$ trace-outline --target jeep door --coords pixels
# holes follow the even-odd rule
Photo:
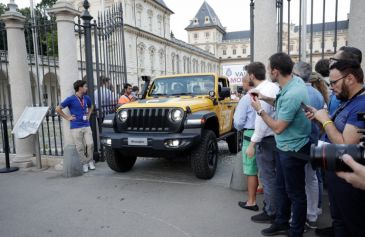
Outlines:
[[[233,122],[231,121],[233,120],[234,106],[231,100],[230,95],[229,97],[223,98],[219,98],[218,107],[219,120],[219,124],[220,128],[219,129],[220,135],[224,134],[231,131],[232,129]],[[229,83],[226,78],[219,78],[218,81],[218,96],[222,88],[229,88]]]

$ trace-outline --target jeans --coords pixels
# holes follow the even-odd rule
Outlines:
[[[281,225],[288,224],[292,212],[292,219],[290,226],[289,236],[302,236],[304,231],[304,227],[306,219],[307,203],[305,189],[305,166],[308,162],[289,155],[285,152],[279,151],[279,157],[276,163],[276,216],[275,223]]]
[[[318,181],[317,174],[316,170],[313,170],[311,164],[307,163],[305,167],[305,187],[307,199],[307,219],[312,222],[318,221],[317,220],[319,212],[318,206],[319,200],[319,186]]]
[[[365,226],[364,222],[365,218],[365,191],[355,188],[344,180],[338,177],[334,172],[330,171],[326,171],[326,176],[328,183],[328,189],[330,204],[330,208],[332,220],[332,223],[336,237],[360,237],[365,236]]]
[[[274,137],[271,136],[263,138],[261,142],[257,144],[256,149],[256,160],[259,172],[259,176],[260,180],[263,185],[264,195],[264,210],[269,216],[275,215],[276,210],[275,203],[276,176],[275,165],[278,154],[276,150],[276,145]]]

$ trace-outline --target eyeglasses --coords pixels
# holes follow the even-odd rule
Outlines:
[[[340,78],[333,81],[330,81],[329,83],[332,88],[338,81],[339,81],[347,77],[349,74],[346,75]]]

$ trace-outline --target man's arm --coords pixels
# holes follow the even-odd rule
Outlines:
[[[288,127],[289,123],[289,122],[281,120],[275,120],[268,115],[264,110],[261,114],[261,116],[265,123],[272,129],[274,133],[279,134],[281,133]]]
[[[55,110],[56,110],[56,111],[60,116],[69,121],[75,120],[76,119],[74,115],[66,115],[63,111],[61,107],[61,106],[58,105]]]

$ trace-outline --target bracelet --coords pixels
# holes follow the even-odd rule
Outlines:
[[[323,125],[324,130],[325,129],[327,125],[331,124],[332,123],[334,122],[330,120],[328,120],[324,122]]]

